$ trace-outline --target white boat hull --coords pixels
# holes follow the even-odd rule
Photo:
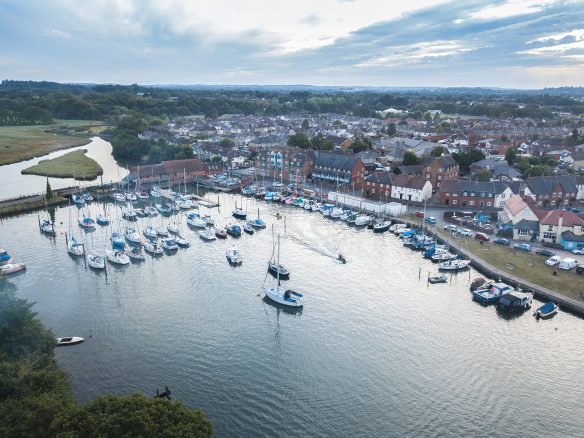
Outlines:
[[[292,307],[302,307],[303,303],[301,297],[291,296],[291,298],[285,298],[283,293],[282,293],[276,288],[265,288],[265,296],[274,302],[285,306]]]

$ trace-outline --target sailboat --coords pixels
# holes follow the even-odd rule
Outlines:
[[[249,224],[254,228],[258,229],[262,229],[266,228],[266,224],[261,218],[260,220],[259,211],[259,207],[258,210],[258,216],[256,219],[252,220],[249,221]]]
[[[280,286],[280,272],[278,269],[277,278],[277,282],[276,287],[265,288],[265,296],[274,302],[283,305],[291,307],[303,307],[303,294],[290,289],[288,289],[281,293]],[[280,256],[280,236],[278,233],[277,248],[277,266],[280,266],[279,260]]]
[[[130,263],[130,259],[129,259],[128,255],[126,255],[124,251],[120,250],[112,249],[107,249],[106,252],[107,258],[109,262],[114,264],[121,265],[126,265]]]
[[[175,234],[175,235],[179,233],[178,223],[177,225],[176,221],[171,221],[167,226],[168,233]]]
[[[149,253],[153,256],[160,256],[164,254],[164,252],[162,248],[158,245],[158,239],[152,241],[147,239],[143,244],[145,252]]]
[[[90,268],[101,270],[101,269],[105,269],[105,261],[104,257],[103,257],[92,251],[92,252],[88,253],[87,257],[87,261]]]
[[[53,235],[55,234],[54,227],[53,223],[48,219],[44,219],[39,225],[41,233]]]
[[[142,239],[140,235],[135,229],[127,226],[124,232],[125,237],[129,242],[137,244],[141,244],[142,243]]]
[[[67,245],[67,249],[69,253],[70,254],[76,256],[80,256],[84,255],[84,248],[83,244],[78,243],[76,239],[72,236],[71,231],[71,207],[69,207],[69,232],[70,240],[68,240]]]
[[[280,236],[278,234],[278,261],[274,260],[274,254],[272,251],[272,256],[268,263],[268,271],[275,277],[279,279],[288,279],[290,274],[289,270],[283,265],[279,263]],[[274,244],[273,247],[274,249]]]
[[[237,207],[237,203],[235,203],[235,207],[233,211],[232,212],[233,217],[237,218],[238,219],[243,219],[245,220],[247,216],[247,213],[244,211],[242,207]]]

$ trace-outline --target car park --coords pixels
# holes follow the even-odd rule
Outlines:
[[[544,256],[548,257],[552,257],[556,255],[557,254],[553,251],[548,249],[539,249],[535,251],[535,254]]]
[[[478,232],[475,235],[475,239],[482,241],[489,241],[490,239],[490,237],[484,233]]]
[[[531,245],[526,243],[517,243],[513,245],[513,249],[514,248],[521,251],[530,252],[531,250]]]
[[[505,238],[502,238],[498,237],[500,238],[495,238],[493,241],[493,243],[501,245],[508,246],[510,245],[510,240]]]
[[[430,224],[435,224],[437,223],[436,218],[432,217],[427,217],[426,219],[425,217],[425,222],[429,223]]]

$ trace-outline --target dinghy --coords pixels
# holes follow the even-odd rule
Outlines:
[[[534,316],[539,319],[539,318],[546,319],[544,318],[549,318],[553,316],[557,313],[559,308],[556,304],[552,302],[548,302],[539,307],[534,313]]]
[[[0,265],[0,275],[8,275],[16,273],[22,271],[26,269],[26,265],[23,263],[8,263],[6,264]]]

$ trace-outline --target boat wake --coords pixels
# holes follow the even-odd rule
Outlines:
[[[333,259],[337,263],[342,264],[347,262],[344,258],[342,259],[339,258],[339,251],[333,251],[325,247],[321,247],[313,245],[294,235],[289,234],[285,236],[285,237],[290,239],[310,250],[311,250],[323,256]]]

